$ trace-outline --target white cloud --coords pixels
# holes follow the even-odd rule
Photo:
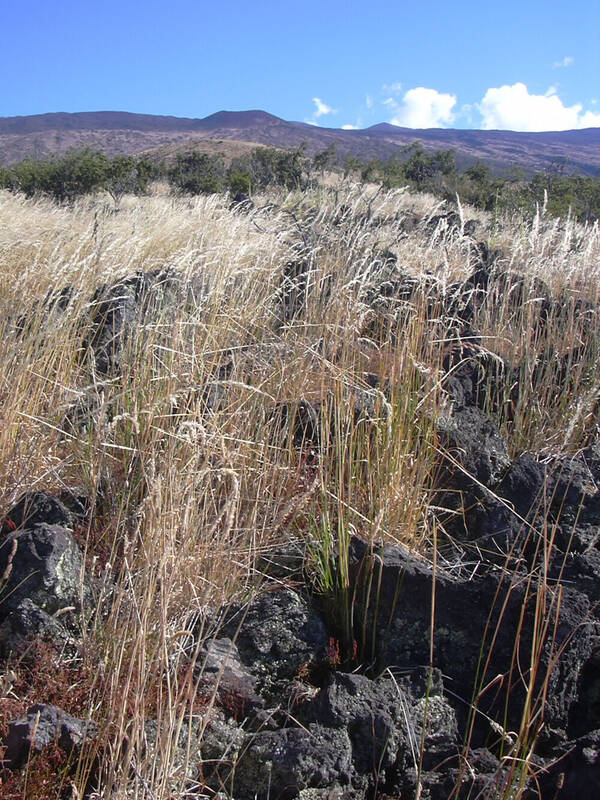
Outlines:
[[[580,118],[578,127],[583,128],[600,127],[600,113],[594,113],[590,111],[586,111]]]
[[[323,101],[318,97],[311,98],[316,107],[311,117],[303,119],[305,122],[312,125],[319,125],[318,119],[329,114],[334,115],[338,113],[338,110],[333,108]]]
[[[382,88],[382,92],[389,94],[399,94],[402,89],[402,82],[393,82],[389,84],[383,84]]]
[[[371,95],[367,94],[365,97],[365,102],[367,109],[372,109],[374,104],[373,97],[372,99]]]
[[[455,95],[441,93],[436,90],[423,87],[418,87],[406,91],[400,104],[392,98],[382,101],[395,113],[391,123],[400,126],[414,128],[423,128],[444,127],[454,122],[454,116],[452,112],[457,100]]]
[[[525,84],[518,82],[511,86],[507,85],[488,89],[478,108],[483,118],[482,128],[487,130],[496,129],[523,131],[547,131],[566,130],[584,127],[594,127],[600,125],[600,115],[588,111],[582,114],[582,105],[565,106],[552,86],[545,95],[530,94]]]
[[[324,102],[318,97],[314,97],[313,102],[315,103],[316,109],[313,114],[313,118],[318,118],[325,115],[332,114],[336,114],[337,110],[331,107]]]
[[[469,125],[473,126],[473,111],[476,110],[476,106],[467,103],[462,105],[456,115],[456,116],[465,120]]]
[[[575,60],[573,56],[565,56],[563,59],[553,63],[553,68],[564,68],[569,67],[573,65]]]
[[[358,126],[350,124],[346,124],[342,126],[342,130],[357,130],[358,128]]]

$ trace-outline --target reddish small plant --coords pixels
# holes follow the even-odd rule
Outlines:
[[[0,698],[0,736],[7,736],[9,721],[24,714],[31,705],[42,702],[58,706],[68,713],[77,716],[85,716],[90,706],[90,697],[89,688],[93,682],[88,670],[81,661],[74,664],[61,663],[60,657],[50,644],[37,640],[24,648],[21,656],[12,658],[6,663],[5,674],[10,672],[13,676],[10,692]]]
[[[178,683],[181,688],[179,692],[179,697],[181,701],[187,703],[194,713],[200,713],[205,711],[209,704],[210,700],[209,693],[200,686],[202,682],[197,680],[195,676],[194,664],[190,663],[179,668],[178,673]]]
[[[115,562],[119,553],[113,552],[113,543],[115,536],[114,523],[104,521],[100,518],[94,517],[91,521],[76,524],[73,531],[73,537],[82,550],[88,553],[88,562],[85,567],[89,572],[92,568],[96,574],[100,574],[109,561],[113,560],[113,570],[117,569]]]
[[[308,660],[302,664],[298,670],[297,677],[300,681],[304,681],[312,684],[312,677],[314,673],[315,669],[317,665],[314,660]]]
[[[41,753],[30,756],[27,764],[21,769],[17,771],[5,770],[4,774],[0,781],[0,796],[5,800],[37,800],[42,797],[46,800],[61,800],[65,795],[65,786],[67,773],[69,766],[69,759],[63,750],[55,743],[44,748]]]
[[[292,687],[290,695],[290,701],[289,705],[290,709],[295,709],[309,702],[314,698],[315,694],[318,690],[311,685],[307,686],[305,683],[299,682],[295,682]]]
[[[245,713],[247,699],[242,692],[233,687],[219,687],[218,694],[218,699],[221,706],[236,722],[240,720],[244,717]]]
[[[331,666],[331,667],[336,668],[340,665],[341,661],[340,648],[340,641],[331,635],[327,649],[326,654],[327,660]]]

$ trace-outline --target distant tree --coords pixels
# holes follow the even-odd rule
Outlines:
[[[35,161],[30,159],[26,159],[10,167],[7,183],[7,187],[16,192],[21,192],[29,198],[43,191],[43,188],[46,183],[46,174],[50,167],[49,161]]]
[[[276,182],[277,166],[277,151],[273,148],[258,148],[253,150],[247,159],[242,163],[238,163],[238,171],[249,175],[252,189],[263,189]]]
[[[298,189],[302,188],[304,181],[304,176],[307,172],[308,160],[306,157],[306,146],[303,142],[298,148],[291,150],[279,151],[276,158],[276,171],[275,173],[276,183],[288,189]]]
[[[227,175],[227,184],[230,192],[233,197],[251,194],[251,181],[249,173],[230,169]]]
[[[145,157],[141,157],[137,161],[138,180],[140,185],[139,192],[144,193],[148,190],[148,185],[152,180],[156,180],[164,177],[165,171],[163,165],[152,162]]]
[[[367,162],[362,164],[360,172],[360,177],[363,182],[372,182],[376,180],[379,175],[379,163],[376,159],[372,159]]]
[[[464,171],[464,175],[476,183],[480,185],[487,183],[491,180],[491,172],[489,168],[481,162],[479,161]]]
[[[435,171],[431,156],[426,152],[420,142],[415,142],[404,150],[410,155],[404,166],[404,173],[407,178],[416,185],[417,188],[422,188],[427,179],[431,178]]]
[[[98,190],[103,184],[108,163],[107,157],[100,153],[86,148],[82,150],[69,150],[60,158],[50,160],[47,164],[47,168],[42,174],[42,191],[50,195],[58,202],[70,202],[78,197]]]
[[[348,155],[344,161],[343,174],[344,178],[351,176],[356,173],[360,174],[364,166],[364,162],[359,158],[352,155]]]
[[[455,151],[451,149],[443,151],[435,151],[431,157],[431,164],[434,171],[446,176],[453,175],[456,171]]]
[[[497,209],[499,205],[501,192],[504,184],[503,180],[493,176],[489,168],[481,162],[477,162],[464,171],[462,180],[459,184],[457,190],[462,200],[477,207],[490,211]]]
[[[316,153],[313,157],[312,164],[313,169],[324,175],[325,171],[335,163],[337,146],[337,142],[333,142],[325,149]]]
[[[546,211],[552,216],[566,217],[569,213],[581,222],[592,222],[600,218],[600,179],[576,174],[568,175],[561,171],[549,171],[534,175],[529,184],[533,199],[537,206],[542,205],[547,197]]]
[[[81,150],[71,149],[62,156],[38,161],[26,159],[10,168],[8,181],[13,190],[22,192],[29,197],[40,193],[49,195],[58,202],[72,201],[77,197],[95,191],[102,186],[108,161],[104,155],[87,149]]]
[[[168,172],[168,178],[171,185],[179,191],[188,194],[210,194],[219,192],[222,188],[222,184],[225,173],[225,169],[222,159],[217,156],[211,156],[204,153],[192,152],[185,154],[181,154],[177,156],[175,164]]]
[[[405,173],[403,160],[397,156],[395,156],[384,162],[380,162],[379,170],[384,188],[388,189],[397,187],[406,184],[407,181]]]
[[[10,189],[12,183],[10,169],[0,166],[0,189]]]
[[[125,194],[142,194],[146,192],[149,180],[152,173],[152,165],[144,159],[138,160],[130,156],[115,156],[107,163],[103,182],[103,186],[113,199],[117,207]]]
[[[281,186],[287,189],[303,188],[306,184],[309,167],[309,162],[305,153],[305,145],[301,146],[293,150],[281,150],[273,148],[257,148],[248,155],[239,157],[233,160],[230,167],[230,174],[236,173],[246,176],[253,190],[261,190],[271,186]]]

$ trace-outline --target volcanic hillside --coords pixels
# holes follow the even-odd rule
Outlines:
[[[459,166],[467,166],[480,159],[497,172],[519,165],[527,172],[541,171],[557,161],[590,176],[600,174],[600,128],[559,132],[527,133],[495,131],[432,129],[421,130],[402,128],[384,123],[362,130],[347,130],[324,128],[298,122],[289,122],[262,111],[218,112],[203,119],[193,119],[106,111],[102,112],[56,113],[19,117],[0,118],[0,163],[9,164],[27,157],[38,158],[53,153],[61,153],[70,147],[88,147],[110,154],[137,154],[152,148],[189,139],[236,140],[289,149],[305,144],[310,155],[336,142],[339,157],[350,155],[366,160],[373,158],[387,159],[398,153],[401,148],[419,140],[429,150],[454,148]]]

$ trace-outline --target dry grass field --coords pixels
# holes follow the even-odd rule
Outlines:
[[[5,779],[3,797],[82,797],[90,772],[96,775],[92,797],[165,799],[204,796],[186,768],[218,696],[200,697],[185,648],[192,619],[203,618],[209,636],[212,609],[253,596],[261,589],[263,557],[278,547],[294,543],[303,554],[306,579],[318,594],[344,590],[348,537],[407,546],[432,563],[452,560],[436,507],[435,483],[444,454],[435,421],[452,405],[444,379],[448,354],[469,343],[487,357],[505,360],[520,370],[520,393],[508,414],[496,395],[487,400],[513,459],[527,451],[545,459],[577,454],[595,438],[600,381],[598,365],[600,228],[546,218],[542,208],[533,221],[498,218],[462,208],[458,225],[431,219],[447,211],[432,197],[344,184],[337,188],[255,197],[253,208],[230,208],[228,197],[177,198],[158,188],[149,197],[125,197],[118,211],[101,195],[66,206],[0,192],[0,517],[27,490],[82,497],[90,510],[74,529],[92,586],[80,633],[60,651],[41,643],[3,665],[2,727],[35,702],[51,702],[78,717],[93,719],[100,733],[73,773],[48,760]],[[106,369],[94,352],[96,290],[131,275],[162,271],[162,292],[152,308],[122,333]],[[497,251],[506,279],[475,308],[468,326],[460,326],[447,310],[454,292],[481,264],[477,239]],[[300,401],[326,412],[290,432],[290,410]],[[387,296],[380,288],[400,275],[411,280],[411,296]],[[294,446],[296,435],[312,438],[305,446]],[[557,389],[558,367],[568,376]],[[515,310],[515,291],[527,294]],[[550,291],[550,304],[535,291]],[[525,290],[514,275],[527,276]],[[536,322],[544,306],[543,330]]]

